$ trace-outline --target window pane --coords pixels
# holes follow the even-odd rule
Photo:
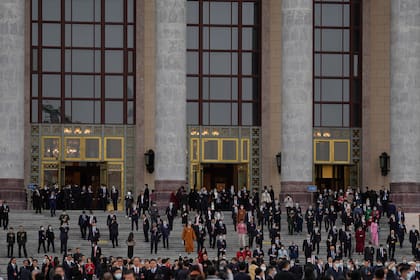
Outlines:
[[[319,54],[314,54],[314,65],[315,69],[314,70],[315,76],[320,76],[321,74],[321,55]]]
[[[198,2],[192,1],[187,1],[187,23],[192,24],[198,24],[199,22],[199,6]]]
[[[127,48],[133,48],[134,46],[134,42],[133,44],[134,40],[133,38],[134,36],[134,29],[132,25],[128,25],[127,28]]]
[[[317,127],[321,126],[321,122],[320,119],[321,117],[320,104],[315,104],[314,107],[314,126]]]
[[[323,104],[322,107],[322,125],[325,126],[342,126],[342,105],[340,104]]]
[[[340,79],[326,79],[322,80],[322,101],[334,101],[341,102],[342,100],[342,80]]]
[[[32,0],[32,20],[38,20],[38,0]]]
[[[236,160],[237,157],[236,152],[236,148],[237,150],[236,144],[237,142],[233,140],[223,140],[223,160]]]
[[[209,111],[210,103],[203,102],[202,107],[202,119],[203,125],[207,125],[211,124],[209,122]]]
[[[100,98],[101,96],[101,77],[99,76],[95,76],[95,83],[94,87],[95,91],[95,98]]]
[[[43,0],[42,3],[42,14],[43,20],[59,21],[60,20],[61,12],[61,1],[55,0]]]
[[[71,122],[74,123],[93,123],[94,102],[92,101],[82,100],[84,101],[71,101],[72,104],[71,109]],[[67,110],[67,103],[66,105],[66,112]]]
[[[231,86],[231,90],[232,100],[237,100],[238,98],[238,78],[230,78],[232,79]]]
[[[99,143],[99,139],[86,139],[85,142],[85,157],[88,158],[99,158],[99,151],[100,147]]]
[[[106,25],[105,28],[105,47],[108,48],[122,48],[123,46],[123,26],[117,25]]]
[[[107,75],[109,76],[105,76],[105,98],[123,98],[123,76],[111,76]]]
[[[252,103],[243,103],[242,106],[242,125],[254,125],[254,116],[259,112],[255,111],[254,113],[254,107],[257,106]]]
[[[246,2],[242,4],[242,24],[245,25],[253,25],[258,23],[257,16],[258,12],[257,11],[257,5],[254,3],[246,3]]]
[[[349,21],[350,16],[350,12],[349,5],[343,5],[343,26],[344,26],[348,27],[350,24],[350,19]],[[355,25],[357,26],[358,25],[358,21],[355,21]]]
[[[105,70],[106,72],[121,73],[123,72],[123,51],[105,51]]]
[[[43,65],[42,64],[43,71],[50,72],[59,72],[61,69],[61,53],[60,49],[43,49],[42,53],[43,53],[42,57]]]
[[[349,100],[349,80],[343,80],[343,100],[344,102],[348,102]]]
[[[329,142],[325,141],[321,141],[323,142],[316,142],[316,161],[330,161],[330,146]]]
[[[32,45],[34,46],[38,46],[38,23],[32,23]]]
[[[257,79],[247,78],[242,78],[242,99],[245,100],[258,100],[258,81]]]
[[[95,101],[94,104],[95,108],[94,106],[94,123],[101,123],[101,102],[99,101]]]
[[[32,94],[31,96],[33,97],[37,97],[38,95],[38,75],[36,74],[32,74],[32,91],[31,89]]]
[[[44,23],[42,26],[43,38],[42,36],[43,45],[46,46],[60,46],[61,44],[61,29],[60,24],[53,24]]]
[[[329,76],[342,76],[342,55],[330,54],[323,54],[322,57],[322,75]]]
[[[210,99],[213,100],[229,100],[231,99],[230,92],[230,86],[231,82],[230,78],[210,78]]]
[[[231,4],[229,3],[224,3],[210,2],[210,24],[230,24],[231,22]]]
[[[210,103],[210,124],[213,125],[230,125],[231,123],[231,107],[230,103]]]
[[[325,4],[323,5],[322,6],[322,25],[325,26],[342,26],[342,8],[341,4]]]
[[[105,0],[105,21],[108,22],[122,22],[123,20],[123,0]]]
[[[242,56],[242,74],[246,75],[250,75],[252,74],[257,75],[258,73],[258,54],[252,53],[243,53]]]
[[[72,46],[75,47],[93,47],[94,45],[94,29],[93,31],[94,26],[93,25],[81,24],[73,24],[72,27]]]
[[[94,4],[93,0],[73,0],[72,3],[72,17],[73,21],[93,21],[94,19]]]
[[[198,124],[199,115],[198,108],[198,103],[196,102],[187,102],[187,123],[191,125],[195,125]]]
[[[134,83],[133,76],[127,76],[127,98],[129,99],[133,99],[134,97]]]
[[[187,27],[187,49],[198,49],[199,41],[199,36],[198,27],[188,26]]]
[[[61,86],[60,75],[48,75],[44,74],[42,77],[43,85],[43,93],[42,91],[43,97],[60,97],[61,88],[59,87]]]
[[[38,123],[38,100],[33,99],[31,103],[31,122],[34,123]]]
[[[210,48],[213,49],[231,49],[231,32],[230,28],[211,27],[210,30]]]
[[[72,78],[72,97],[77,98],[94,98],[94,76],[82,75],[73,75]]]
[[[343,47],[342,41],[342,35],[343,31],[341,30],[329,29],[325,29],[323,30],[322,31],[322,50],[325,51],[342,51]]]
[[[127,124],[134,124],[134,102],[130,102],[132,101],[128,102],[127,103]]]
[[[61,115],[61,109],[60,100],[45,100],[44,98],[42,106],[42,122],[45,123],[60,123]]]
[[[198,74],[198,54],[199,53],[190,51],[188,52],[187,53],[187,73],[190,74]]]
[[[321,99],[321,80],[319,79],[315,79],[314,82],[314,101],[320,101]]]
[[[338,142],[334,142],[334,161],[348,161],[349,159],[349,143],[347,142],[340,142],[336,141]]]
[[[242,49],[247,50],[257,49],[257,34],[255,29],[253,28],[242,28]]]
[[[350,39],[349,30],[343,30],[343,51],[345,52],[349,52],[350,46]]]
[[[231,103],[231,111],[232,109],[231,116],[231,123],[232,127],[234,125],[238,125],[238,104],[236,103]]]
[[[314,18],[315,24],[316,26],[320,26],[321,24],[321,4],[315,4],[314,13]]]
[[[216,140],[208,140],[204,141],[204,159],[207,160],[217,160],[218,158],[218,141]]]
[[[198,99],[198,78],[196,77],[187,77],[187,99]]]
[[[66,139],[65,146],[65,157],[70,158],[80,158],[81,139]]]
[[[127,71],[128,73],[132,73],[134,68],[135,68],[134,64],[133,51],[127,51]]]
[[[123,102],[115,101],[107,101],[105,104],[105,123],[110,124],[122,124],[123,122]]]
[[[350,116],[349,105],[347,104],[343,104],[343,127],[349,127],[350,125]]]
[[[203,86],[202,93],[202,98],[205,99],[209,99],[209,78],[205,77],[203,77],[202,80],[202,88]]]
[[[135,12],[134,1],[132,0],[127,0],[127,22],[129,23],[133,23],[134,21],[134,10]]]
[[[314,41],[315,51],[320,51],[321,49],[321,29],[317,28],[314,31]]]
[[[231,64],[230,57],[230,53],[210,53],[210,74],[229,74],[231,73],[231,69],[230,64]]]
[[[94,46],[97,47],[101,47],[101,26],[99,25],[95,25],[94,28],[94,35],[95,41]]]
[[[72,50],[72,71],[75,72],[85,72],[92,73],[94,70],[94,51],[92,50]]]
[[[95,21],[97,22],[101,21],[101,1],[103,0],[95,0],[95,5],[94,3],[95,7],[94,7],[95,9]]]

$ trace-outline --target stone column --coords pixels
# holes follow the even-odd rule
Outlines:
[[[156,0],[156,84],[155,139],[156,143],[155,158],[155,188],[157,196],[158,205],[167,205],[169,200],[170,193],[178,188],[186,182],[186,65],[186,0]]]
[[[391,6],[391,101],[391,153],[390,158],[391,162],[390,166],[391,172],[391,198],[397,205],[401,205],[408,212],[420,212],[420,122],[418,118],[420,114],[420,0],[391,0]]]
[[[6,200],[11,207],[22,208],[25,206],[24,180],[24,50],[25,46],[24,29],[25,0],[2,0],[0,3],[0,105],[0,199]]]
[[[306,191],[306,186],[312,184],[313,149],[312,138],[312,64],[312,4],[312,0],[282,0],[282,116],[282,147],[281,200],[286,194],[290,194],[296,202],[306,205],[310,202],[311,196]]]

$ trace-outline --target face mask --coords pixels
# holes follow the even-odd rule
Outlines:
[[[122,274],[121,273],[117,273],[113,275],[115,276],[114,277],[118,280],[122,278]]]
[[[396,273],[396,267],[392,267],[391,270],[395,275]]]
[[[261,269],[264,273],[266,270],[266,266],[261,266]]]
[[[414,271],[410,271],[407,275],[407,278],[405,279],[409,280],[414,276],[415,272]]]

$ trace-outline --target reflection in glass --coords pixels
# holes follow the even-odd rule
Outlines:
[[[94,103],[93,101],[83,100],[75,100],[71,101],[66,101],[66,117],[70,116],[70,122],[73,123],[94,123]]]
[[[134,124],[134,102],[130,101],[128,102],[127,103],[127,124]]]
[[[88,158],[99,158],[100,144],[100,140],[98,139],[94,139],[88,138],[86,139],[85,140],[85,157]]]
[[[127,98],[129,99],[133,99],[134,97],[134,85],[133,76],[131,75],[129,76],[127,76]]]
[[[66,158],[80,158],[80,145],[81,140],[79,139],[78,139],[69,138],[65,139],[65,153]]]
[[[109,158],[113,158],[118,159],[122,158],[122,139],[106,139],[106,157]]]
[[[59,156],[59,148],[60,150],[59,142],[59,138],[44,138],[43,141],[43,157],[46,158],[58,158]]]
[[[50,75],[44,74],[42,77],[43,86],[42,89],[42,93],[43,97],[60,97],[61,95],[61,87],[60,89],[61,84],[60,75]]]

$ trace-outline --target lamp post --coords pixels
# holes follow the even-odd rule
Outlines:
[[[281,152],[280,152],[276,154],[276,163],[277,165],[278,173],[281,174]]]
[[[388,173],[390,169],[388,168],[390,167],[389,164],[390,156],[385,152],[384,152],[379,156],[379,160],[381,172],[382,177],[383,176],[387,176]]]
[[[145,160],[145,164],[146,168],[149,173],[153,173],[154,171],[154,159],[155,155],[153,150],[151,149],[150,149],[145,153],[144,154]]]

